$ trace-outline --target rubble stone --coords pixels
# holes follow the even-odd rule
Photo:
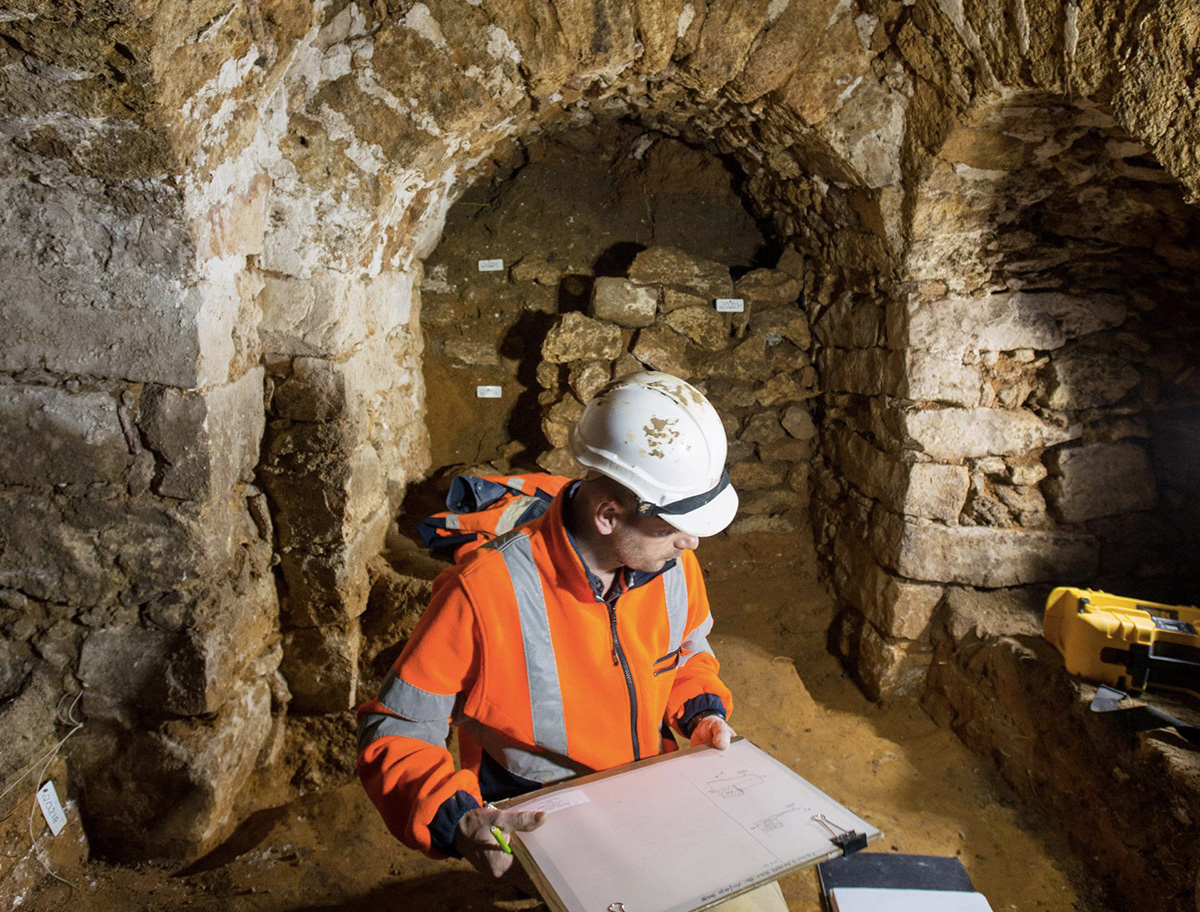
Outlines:
[[[730,343],[730,331],[725,319],[713,307],[684,307],[670,312],[663,317],[666,325],[680,333],[704,351],[714,352],[726,349]]]
[[[571,312],[563,315],[548,333],[542,348],[542,358],[552,363],[564,363],[581,360],[602,360],[611,361],[617,358],[622,349],[622,341],[619,327],[614,324],[598,321],[577,312]]]
[[[1138,385],[1141,378],[1137,368],[1107,353],[1080,351],[1076,350],[1062,354],[1051,360],[1048,370],[1048,403],[1051,408],[1073,410],[1095,408],[1117,402]]]
[[[602,276],[595,279],[590,305],[590,317],[628,327],[645,327],[654,323],[658,307],[658,296],[654,288],[636,285],[627,279]]]
[[[698,258],[678,248],[663,246],[652,246],[638,253],[628,271],[628,278],[638,284],[670,287],[698,295],[710,303],[717,298],[731,297],[733,293],[733,283],[727,267],[719,263]]]
[[[666,326],[655,326],[639,331],[632,352],[633,356],[646,367],[672,374],[688,380],[693,376],[687,353],[688,346],[686,337]]]

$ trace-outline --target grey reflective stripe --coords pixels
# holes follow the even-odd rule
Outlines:
[[[383,713],[368,713],[359,721],[357,738],[359,752],[376,739],[389,736],[398,736],[419,740],[436,747],[445,748],[449,734],[449,722],[445,720],[420,722],[403,719]]]
[[[516,744],[493,729],[469,717],[460,717],[454,721],[477,742],[486,753],[506,770],[514,775],[545,785],[594,771],[564,756],[537,752]]]
[[[454,711],[456,699],[455,695],[441,695],[428,692],[398,678],[393,668],[385,678],[380,691],[379,700],[389,712],[368,713],[362,717],[358,729],[359,751],[376,738],[394,735],[417,739],[439,747],[445,747],[449,731],[449,720]]]
[[[443,695],[427,692],[399,678],[392,669],[385,678],[380,690],[379,699],[389,711],[408,720],[424,722],[448,720],[453,713],[456,699],[455,695]]]
[[[507,482],[507,486],[519,491],[524,491],[525,480],[519,477],[514,476],[509,478]]]
[[[522,495],[510,503],[503,511],[496,525],[496,534],[498,535],[511,530],[517,523],[531,504],[537,501],[537,498],[527,495]]]
[[[669,646],[667,652],[673,652],[680,647],[687,619],[688,607],[688,594],[685,574],[681,564],[678,560],[673,567],[663,574],[666,606],[669,624]]]
[[[450,512],[444,519],[446,529],[460,529],[460,521],[458,515]]]
[[[711,613],[701,625],[690,633],[684,645],[684,651],[681,656],[679,667],[682,668],[693,657],[698,654],[705,653],[712,655],[713,651],[709,645],[706,638],[713,626]]]
[[[515,593],[525,657],[526,671],[531,699],[531,715],[535,745],[567,756],[568,749],[561,690],[542,586],[528,536],[518,531],[490,543],[503,555]]]

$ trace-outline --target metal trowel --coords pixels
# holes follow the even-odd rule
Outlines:
[[[1139,730],[1146,730],[1164,727],[1173,728],[1185,739],[1191,743],[1200,745],[1200,727],[1187,724],[1160,708],[1144,704],[1121,706],[1120,704],[1128,698],[1128,694],[1108,685],[1099,685],[1090,705],[1091,711],[1099,713],[1122,712],[1126,714],[1126,718]]]

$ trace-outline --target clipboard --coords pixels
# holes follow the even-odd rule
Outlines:
[[[800,869],[858,850],[882,833],[744,738],[738,738],[724,752],[708,746],[687,749],[572,780],[497,804],[501,807],[548,813],[538,830],[512,834],[512,848],[553,912],[698,912]]]

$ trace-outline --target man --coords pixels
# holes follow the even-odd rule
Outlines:
[[[587,474],[562,489],[542,517],[491,542],[439,576],[426,612],[375,699],[359,709],[359,777],[393,833],[405,844],[434,856],[463,856],[482,872],[501,877],[513,863],[491,832],[529,831],[542,823],[542,815],[486,805],[555,782],[674,750],[670,727],[697,744],[727,748],[734,733],[726,720],[733,703],[706,638],[712,624],[703,578],[693,551],[701,537],[717,533],[731,523],[739,502],[725,471],[726,435],[714,408],[694,387],[666,373],[642,372],[610,384],[589,403],[571,435],[572,452]],[[729,909],[786,909],[776,884],[730,902]],[[458,727],[462,769],[456,770],[446,744],[450,721]]]

